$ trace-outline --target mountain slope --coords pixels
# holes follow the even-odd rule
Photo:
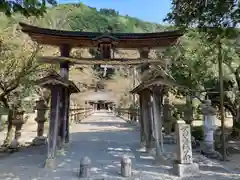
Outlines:
[[[107,30],[111,30],[113,32],[152,32],[161,31],[165,28],[158,24],[151,23],[142,21],[136,18],[131,17],[127,16],[123,16],[119,15],[119,13],[112,9],[101,9],[98,11],[94,8],[85,5],[81,3],[77,4],[61,4],[56,7],[49,9],[44,19],[48,18],[50,15],[50,21],[58,21],[58,25],[62,25],[66,26],[62,29],[70,29],[76,31],[84,31],[103,32]],[[60,21],[64,21],[64,24],[60,23]]]

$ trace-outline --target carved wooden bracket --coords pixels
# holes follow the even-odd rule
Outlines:
[[[116,46],[118,39],[114,37],[107,33],[104,34],[98,37],[93,39],[95,44],[95,46],[96,44],[100,53],[100,57],[103,59],[111,59],[111,50]]]

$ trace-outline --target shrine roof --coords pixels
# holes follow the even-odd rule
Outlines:
[[[37,84],[41,86],[46,88],[51,89],[53,86],[58,85],[65,87],[67,87],[69,90],[71,95],[71,93],[78,93],[80,92],[79,88],[75,85],[75,83],[69,80],[66,80],[59,75],[59,74],[55,72],[52,72],[50,73],[46,76],[36,81],[36,85]]]
[[[146,81],[145,81],[141,83],[132,90],[130,92],[134,94],[137,94],[146,89],[149,89],[154,86],[158,86],[163,85],[168,87],[181,86],[179,85],[174,81],[169,79],[163,78],[155,78],[157,79],[153,79]]]
[[[83,95],[82,98],[83,99],[87,101],[91,101],[95,102],[100,101],[111,102],[115,102],[116,100],[116,98],[113,92],[109,91],[105,91],[99,90],[100,91],[92,92],[88,93],[87,95]]]
[[[150,47],[148,48],[155,47],[163,47],[168,46],[175,42],[179,37],[183,35],[180,31],[170,31],[151,33],[112,33],[90,32],[67,31],[43,28],[23,23],[19,23],[21,27],[23,32],[28,34],[32,39],[40,44],[54,45],[58,46],[64,44],[68,44],[74,47],[92,47],[96,46],[96,42],[102,39],[106,38],[112,41],[117,41],[117,48],[129,48]]]

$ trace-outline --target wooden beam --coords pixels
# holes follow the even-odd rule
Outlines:
[[[42,56],[44,57],[39,57],[37,58],[39,62],[44,63],[49,63],[54,64],[59,63],[68,62],[71,64],[75,64],[94,65],[103,64],[108,65],[137,65],[145,63],[158,64],[162,65],[165,64],[163,60],[157,59],[102,59],[86,58],[82,58],[66,57],[62,57],[46,56]]]

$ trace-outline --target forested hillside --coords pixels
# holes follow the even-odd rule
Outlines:
[[[62,26],[61,29],[70,29],[76,31],[84,31],[103,32],[107,30],[114,32],[151,32],[160,31],[164,28],[160,25],[142,21],[136,18],[131,17],[127,16],[121,16],[117,11],[110,9],[100,9],[98,12],[95,8],[87,6],[81,3],[78,4],[68,4],[60,5],[56,7],[49,10],[44,19],[48,18],[48,21],[54,21],[56,26]],[[50,26],[47,24],[40,24],[48,27]]]

